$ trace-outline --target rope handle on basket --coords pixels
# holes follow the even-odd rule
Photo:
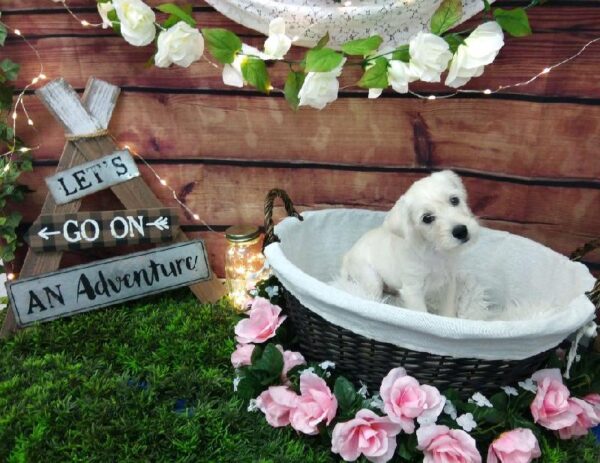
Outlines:
[[[579,261],[587,254],[599,248],[600,248],[600,238],[596,238],[577,249],[571,254],[570,258],[575,261]],[[595,306],[597,310],[600,310],[600,280],[597,280],[595,285],[593,289],[587,295]]]
[[[297,217],[301,222],[304,218],[298,213],[294,206],[292,201],[287,193],[281,189],[273,189],[266,195],[264,206],[265,220],[264,224],[265,228],[265,237],[263,243],[263,251],[270,244],[280,241],[274,231],[275,225],[273,219],[273,209],[275,200],[278,198],[282,199],[286,212],[290,216]]]

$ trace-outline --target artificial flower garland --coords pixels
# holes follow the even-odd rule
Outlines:
[[[448,32],[461,20],[462,12],[462,0],[443,0],[431,19],[429,31],[420,31],[407,44],[386,49],[379,49],[383,41],[379,34],[341,44],[341,53],[327,47],[329,39],[327,35],[299,61],[285,59],[294,40],[287,36],[284,19],[278,17],[270,23],[269,34],[262,51],[243,43],[237,35],[225,29],[215,28],[198,29],[190,5],[180,6],[170,3],[158,5],[156,9],[169,15],[162,24],[157,23],[154,10],[141,0],[98,0],[98,10],[103,22],[103,27],[111,27],[133,46],[145,46],[155,42],[156,51],[151,61],[161,69],[173,65],[188,67],[203,56],[205,44],[213,57],[223,65],[223,83],[240,88],[248,84],[267,94],[274,90],[265,63],[271,61],[285,61],[290,67],[283,91],[287,102],[295,109],[303,105],[322,109],[337,98],[339,89],[338,78],[346,65],[361,65],[364,72],[357,85],[368,90],[368,98],[377,98],[388,86],[400,93],[407,93],[411,82],[419,80],[426,82],[441,82],[443,72],[448,71],[445,81],[446,86],[457,88],[466,84],[471,78],[480,76],[486,66],[492,63],[504,44],[504,32],[517,38],[531,34],[526,8],[540,4],[543,0],[534,0],[525,8],[504,9],[491,7],[488,0],[483,0],[485,21],[472,31]]]
[[[551,438],[568,439],[587,435],[590,429],[600,424],[600,355],[588,354],[574,368],[570,383],[572,390],[582,393],[582,398],[574,397],[563,379],[560,370],[552,365],[535,373],[516,387],[506,386],[489,398],[478,392],[465,402],[454,389],[442,392],[435,387],[420,383],[401,367],[393,368],[383,380],[378,393],[370,396],[365,386],[357,390],[345,377],[333,375],[335,364],[327,361],[317,364],[308,364],[300,353],[287,350],[279,343],[291,339],[284,326],[286,317],[281,306],[281,289],[276,279],[272,277],[258,285],[244,318],[235,327],[237,346],[231,357],[232,365],[237,369],[233,387],[241,397],[249,401],[248,411],[261,411],[272,427],[291,427],[299,433],[310,435],[323,435],[330,439],[332,451],[346,461],[354,461],[362,457],[374,463],[386,463],[397,455],[406,461],[477,463],[482,461],[480,450],[487,450],[487,463],[528,463],[542,456],[540,442]],[[558,357],[552,361],[560,365]]]

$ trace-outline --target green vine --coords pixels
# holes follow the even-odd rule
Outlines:
[[[14,259],[18,243],[16,230],[22,218],[18,212],[9,210],[10,203],[22,201],[27,188],[17,182],[23,172],[32,170],[31,152],[25,147],[14,131],[13,120],[11,116],[16,109],[14,105],[14,94],[15,90],[14,83],[17,77],[21,66],[6,57],[0,61],[0,154],[0,195],[0,261],[0,273],[6,272],[6,265]],[[7,35],[7,28],[0,22],[0,46],[4,46]]]

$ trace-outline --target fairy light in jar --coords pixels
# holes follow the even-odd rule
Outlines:
[[[226,285],[229,296],[237,309],[242,310],[249,297],[249,291],[254,288],[257,282],[266,277],[265,260],[262,254],[261,237],[259,228],[253,225],[244,224],[230,227],[226,230],[225,234],[228,244],[225,257],[225,269]]]

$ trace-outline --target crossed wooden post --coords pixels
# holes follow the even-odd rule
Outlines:
[[[66,131],[67,139],[56,172],[60,172],[89,161],[96,160],[119,149],[106,131],[121,89],[99,79],[90,78],[87,84],[81,102],[71,86],[63,79],[54,80],[37,91],[37,95]],[[140,176],[110,187],[122,204],[128,209],[155,208],[164,208],[162,204]],[[29,249],[26,255],[20,274],[22,278],[55,271],[59,268],[63,251],[37,253]],[[202,302],[213,302],[221,298],[225,291],[223,285],[210,270],[210,278],[205,281],[191,285],[190,289]],[[41,214],[57,214],[76,213],[81,208],[81,199],[58,205],[52,195],[48,192],[41,210]],[[9,309],[0,332],[0,337],[4,338],[18,329],[14,312]],[[188,237],[178,228],[173,240],[179,242],[187,241]]]

